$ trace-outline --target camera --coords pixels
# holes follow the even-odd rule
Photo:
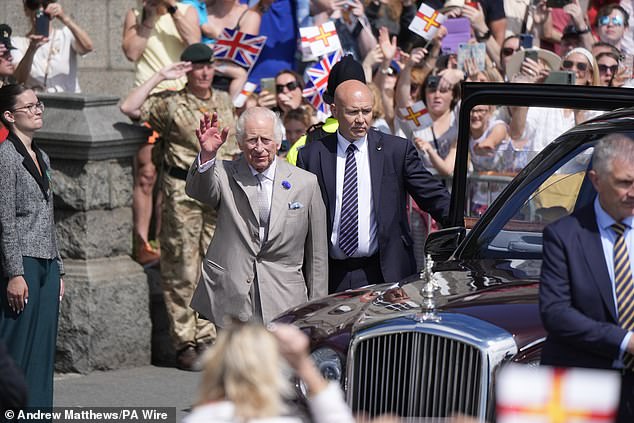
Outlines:
[[[428,77],[427,82],[426,88],[428,88],[434,90],[438,88],[440,77],[436,75],[432,75]]]

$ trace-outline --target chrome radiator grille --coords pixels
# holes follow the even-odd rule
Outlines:
[[[390,412],[405,417],[446,417],[458,412],[474,416],[479,414],[483,370],[482,355],[478,348],[463,342],[437,335],[413,331],[406,331],[371,337],[358,343],[352,353],[353,360],[351,378],[348,382],[348,395],[354,412],[367,413],[370,417]]]

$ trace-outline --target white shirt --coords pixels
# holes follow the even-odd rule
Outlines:
[[[354,419],[349,408],[343,398],[343,394],[337,383],[330,382],[326,388],[314,396],[307,399],[308,407],[315,423],[354,423]],[[190,414],[183,419],[183,423],[244,423],[246,420],[235,417],[235,403],[228,401],[219,401],[197,406],[195,407]],[[274,417],[250,419],[247,423],[301,423],[303,420],[295,416],[274,416]]]
[[[370,171],[367,136],[355,141],[354,144],[357,148],[354,153],[357,169],[358,213],[358,248],[352,257],[368,257],[373,255],[378,251],[377,230],[377,224],[373,205],[371,175]],[[338,234],[340,222],[346,158],[346,150],[351,143],[347,140],[337,130],[336,189],[336,200],[331,239],[332,246],[330,252],[330,256],[336,259],[346,259],[349,257],[338,247]]]
[[[69,28],[65,27],[52,29],[48,42],[38,48],[34,56],[30,74],[25,86],[48,92],[64,92],[77,93],[81,92],[78,81],[77,68],[77,54],[74,47],[75,39]],[[30,43],[30,39],[26,37],[13,37],[12,41],[17,50],[12,51],[13,63],[17,65],[22,59]]]

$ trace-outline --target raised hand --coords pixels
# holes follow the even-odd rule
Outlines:
[[[364,16],[365,14],[365,8],[363,4],[360,0],[349,0],[350,8],[350,12],[355,16],[359,18]]]
[[[220,129],[218,123],[218,115],[214,112],[212,116],[210,117],[209,113],[204,113],[203,117],[200,120],[200,124],[198,129],[196,129],[196,134],[201,148],[200,155],[201,163],[204,163],[215,158],[217,151],[227,139],[229,128]]]
[[[52,19],[58,18],[59,20],[63,21],[65,17],[64,12],[62,7],[59,3],[55,2],[56,3],[49,3],[45,9],[45,13]]]
[[[275,324],[269,325],[269,329],[278,342],[280,353],[294,369],[298,369],[301,365],[303,361],[310,358],[309,351],[309,339],[300,329],[294,326],[286,324],[279,324]]]
[[[630,70],[626,67],[622,65],[620,67],[619,65],[617,72],[613,75],[610,86],[619,87],[625,84],[625,82],[629,79],[630,79],[629,75],[631,75],[631,70]]]
[[[585,21],[585,13],[577,1],[573,1],[563,7],[563,11],[569,15],[570,15],[577,29],[582,29],[586,26]]]
[[[551,9],[547,7],[546,0],[540,0],[538,4],[530,6],[530,10],[533,16],[533,20],[535,24],[539,25],[544,23],[547,19],[551,13]]]
[[[371,68],[376,64],[381,62],[385,59],[380,45],[378,43],[373,49],[369,51],[364,59],[363,63],[364,67],[367,66]]]
[[[441,91],[450,90],[464,78],[464,72],[458,69],[453,69],[447,68],[438,73],[441,78],[438,87]]]
[[[173,63],[166,66],[160,70],[161,77],[165,80],[173,80],[178,79],[186,75],[186,73],[192,70],[192,66],[191,62],[182,61]]]
[[[378,36],[379,45],[383,54],[385,61],[389,61],[393,60],[396,54],[397,50],[397,45],[396,36],[393,36],[390,40],[389,32],[386,27],[380,27],[379,30],[379,38]]]
[[[416,65],[421,62],[427,53],[427,50],[423,48],[419,47],[418,48],[414,48],[411,52],[409,57],[407,63],[406,63],[408,67],[412,67]]]
[[[49,38],[42,35],[33,34],[28,35],[29,41],[29,47],[28,47],[31,51],[36,50],[40,47],[48,42]]]
[[[434,35],[433,39],[437,44],[441,44],[441,43],[444,38],[448,33],[448,32],[447,28],[443,25],[441,25]]]
[[[476,33],[485,34],[489,30],[486,24],[483,12],[480,4],[477,2],[477,8],[467,5],[463,6],[462,11],[462,16],[467,17],[470,21],[472,27]]]

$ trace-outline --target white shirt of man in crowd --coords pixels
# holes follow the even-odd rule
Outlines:
[[[66,92],[77,93],[81,92],[77,72],[77,55],[74,45],[75,39],[69,27],[52,29],[48,42],[39,47],[35,54],[27,86],[47,92]],[[22,59],[31,41],[26,37],[13,37],[12,41],[17,50],[12,50],[13,62],[16,66]]]

